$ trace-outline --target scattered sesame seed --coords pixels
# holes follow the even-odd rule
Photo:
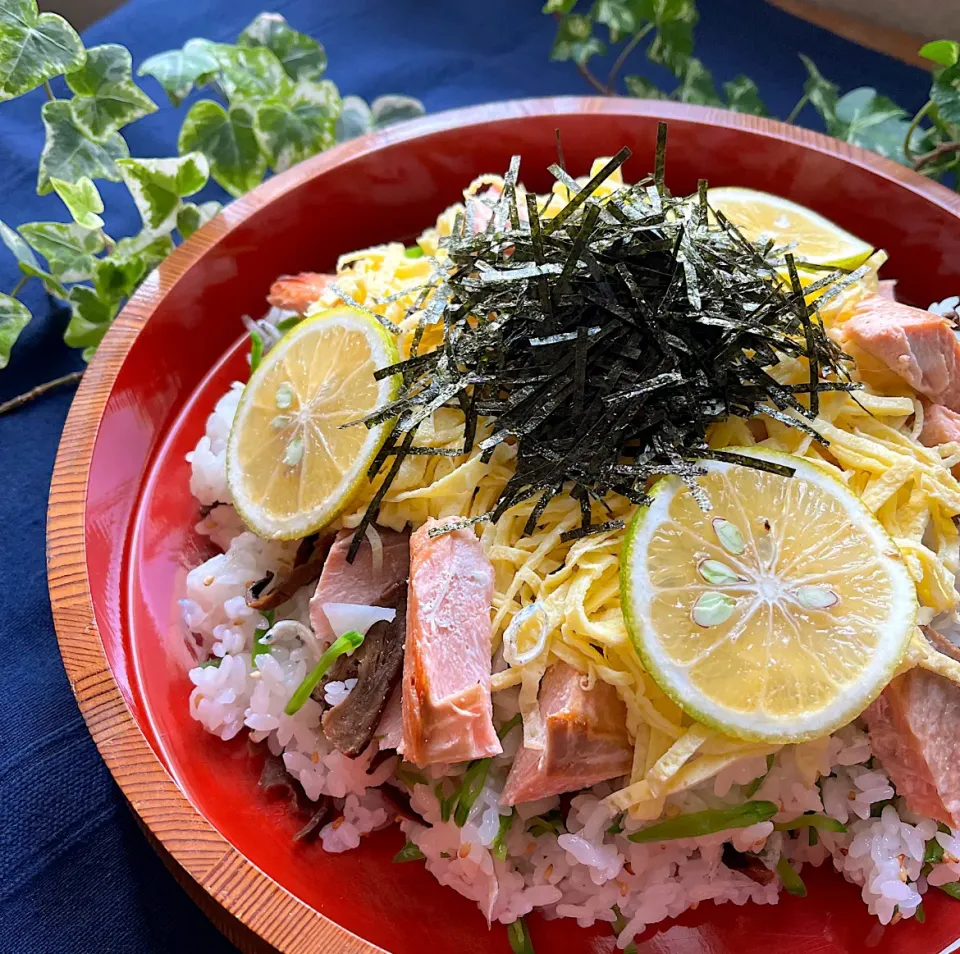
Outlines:
[[[460,846],[458,853],[459,858],[464,859],[470,854],[471,850],[471,845],[468,843]]]
[[[320,759],[318,751],[314,751],[311,755],[311,760],[313,764],[318,764]]]
[[[547,866],[544,872],[544,880],[548,880],[554,871],[554,867],[552,863]]]
[[[620,893],[621,897],[625,897],[629,891],[628,885],[622,881],[618,881],[620,888]]]
[[[341,815],[336,818],[331,824],[332,829],[336,830],[338,828],[344,823],[345,817]]]
[[[209,586],[213,584],[216,578],[212,575],[206,577],[203,581],[203,586]]]

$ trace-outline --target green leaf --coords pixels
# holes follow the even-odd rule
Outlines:
[[[618,43],[623,36],[634,33],[639,25],[632,4],[624,0],[596,0],[590,13],[596,22],[608,27],[610,43]]]
[[[137,256],[141,257],[145,264],[146,272],[150,271],[158,265],[172,252],[174,245],[172,238],[169,233],[157,235],[147,230],[142,230],[138,235],[120,240],[111,253],[112,257],[119,259]]]
[[[648,57],[651,61],[666,67],[677,77],[684,77],[687,70],[687,62],[693,52],[694,42],[693,32],[699,18],[694,0],[654,0],[649,5],[648,19],[652,20],[656,28],[656,35],[647,52]]]
[[[371,109],[362,98],[355,96],[348,96],[343,98],[340,112],[335,125],[335,135],[337,143],[358,137],[372,130],[372,116]]]
[[[59,100],[45,103],[42,108],[41,114],[46,134],[46,141],[40,157],[37,188],[38,194],[45,195],[54,190],[50,178],[57,178],[74,184],[82,177],[120,181],[120,173],[115,160],[128,157],[129,152],[125,142],[119,134],[114,133],[101,143],[92,141],[76,126],[69,101]]]
[[[421,101],[412,97],[400,95],[383,95],[374,100],[371,105],[371,116],[374,129],[381,129],[391,125],[419,117],[425,114],[425,109]]]
[[[201,152],[192,152],[178,158],[158,159],[125,159],[118,162],[123,180],[133,198],[146,229],[153,233],[170,232],[175,226],[177,214],[181,206],[181,198],[197,193],[207,183],[210,173],[208,160]]]
[[[177,215],[177,229],[184,240],[188,238],[220,212],[222,207],[220,203],[215,201],[208,201],[198,206],[192,203],[184,203]]]
[[[746,76],[741,75],[732,80],[723,84],[723,88],[726,95],[729,108],[738,112],[761,116],[768,115],[765,105],[760,98],[756,84]]]
[[[119,303],[101,298],[94,289],[86,285],[76,285],[70,290],[69,299],[72,315],[64,334],[64,340],[69,347],[85,348],[84,358],[89,361],[88,350],[90,355],[102,339],[119,309]]]
[[[118,255],[115,251],[108,256],[95,261],[93,277],[94,287],[98,296],[104,301],[118,303],[132,295],[147,273],[147,264],[143,255]]]
[[[74,184],[58,178],[51,178],[51,185],[69,210],[74,221],[83,228],[93,230],[102,228],[103,220],[99,214],[104,210],[102,199],[94,183],[87,177],[82,177]]]
[[[76,126],[89,138],[102,141],[124,126],[157,110],[157,105],[132,81],[132,62],[130,53],[125,47],[114,44],[106,44],[88,49],[86,63],[78,70],[66,76],[67,85],[76,95],[70,104]]]
[[[870,87],[861,87],[850,91],[838,100],[834,108],[834,121],[830,126],[831,133],[839,138],[909,166],[902,147],[910,125],[906,111]],[[923,130],[915,129],[911,135],[911,147],[914,152],[924,152],[928,145],[927,135]]]
[[[178,145],[181,153],[200,151],[208,158],[212,177],[232,196],[237,197],[250,190],[262,180],[266,170],[266,159],[260,151],[253,127],[253,113],[246,106],[234,106],[228,112],[216,102],[202,101],[193,105],[186,117],[180,133]]]
[[[808,77],[804,84],[804,92],[810,102],[825,121],[828,130],[832,135],[836,122],[836,107],[838,100],[836,85],[825,79],[811,59],[803,54],[798,54],[808,73]]]
[[[269,98],[279,98],[290,94],[292,83],[275,54],[268,47],[238,47],[220,44],[216,47],[214,53],[220,64],[219,82],[231,104],[239,99],[253,104]]]
[[[51,274],[41,268],[38,263],[36,266],[27,262],[20,262],[19,266],[24,275],[30,277],[34,277],[40,280],[47,294],[64,301],[68,300],[68,292],[65,286]]]
[[[219,66],[218,60],[208,48],[205,42],[199,43],[191,39],[181,50],[172,50],[150,57],[143,63],[138,71],[138,76],[151,75],[161,84],[174,106],[179,105],[192,89],[197,80],[202,76],[216,71]]]
[[[0,220],[0,241],[14,254],[19,264],[26,264],[39,269],[39,263],[29,246],[16,231]]]
[[[930,97],[936,105],[940,119],[948,123],[960,123],[960,62],[936,72],[930,93]]]
[[[589,17],[577,14],[571,14],[560,20],[550,59],[556,61],[572,60],[579,65],[584,65],[593,55],[606,53],[606,47],[597,37],[593,36],[593,23]]]
[[[936,40],[924,44],[919,51],[919,55],[945,67],[954,66],[960,59],[960,43],[952,40]]]
[[[84,228],[75,223],[35,222],[20,226],[20,233],[33,248],[46,259],[50,272],[63,283],[84,281],[93,274],[93,256],[102,250],[104,243],[102,235],[99,231]]]
[[[336,85],[325,80],[320,82],[304,81],[297,84],[292,93],[263,102],[257,109],[254,128],[259,146],[274,171],[279,172],[333,145],[335,140],[335,126],[340,107],[340,100]]]
[[[72,71],[83,64],[85,56],[84,47],[78,35],[66,20],[53,13],[38,14],[36,0],[4,0],[0,5],[0,102],[17,97],[66,72]]]
[[[724,104],[715,87],[711,73],[707,70],[699,59],[691,57],[687,60],[681,85],[673,95],[681,102],[702,105],[722,107]]]
[[[327,69],[327,57],[322,45],[311,37],[292,28],[279,13],[261,13],[240,33],[238,45],[249,47],[263,46],[271,50],[282,65],[288,76],[295,81],[320,79]]]
[[[0,292],[0,369],[5,368],[8,364],[12,347],[22,331],[30,321],[32,316],[29,310],[24,304],[8,295]]]
[[[624,77],[625,85],[630,95],[639,98],[662,100],[669,97],[653,83],[643,77],[636,75],[628,75]]]
[[[556,13],[562,15],[566,15],[575,7],[577,0],[546,0],[542,10],[543,14],[552,14]]]

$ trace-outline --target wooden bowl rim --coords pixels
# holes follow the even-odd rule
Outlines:
[[[237,200],[166,259],[121,311],[83,378],[65,424],[54,467],[48,507],[47,536],[48,581],[55,628],[63,663],[81,712],[102,758],[139,818],[203,891],[264,941],[285,954],[305,954],[324,950],[370,954],[384,950],[349,932],[302,901],[245,858],[195,808],[169,775],[143,734],[110,669],[96,624],[86,560],[86,496],[92,457],[103,413],[120,369],[138,335],[168,291],[223,238],[263,206],[338,165],[389,146],[465,126],[477,126],[534,115],[564,116],[583,113],[660,118],[749,131],[760,136],[793,143],[867,168],[960,217],[960,198],[944,187],[892,161],[827,136],[772,120],[705,107],[655,101],[594,97],[556,97],[510,101],[446,111],[368,135],[329,150],[273,178]]]

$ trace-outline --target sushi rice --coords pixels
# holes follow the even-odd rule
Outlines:
[[[515,728],[504,735],[503,754],[494,758],[484,786],[460,827],[440,802],[458,789],[467,765],[433,766],[417,772],[394,755],[380,762],[374,743],[356,759],[347,758],[323,737],[320,705],[311,698],[292,716],[284,708],[316,659],[289,628],[251,663],[254,637],[270,625],[266,617],[246,604],[249,586],[269,573],[281,575],[292,566],[298,542],[267,541],[246,530],[232,504],[226,477],[226,443],[244,385],[235,382],[217,403],[189,460],[191,491],[206,514],[195,529],[221,551],[189,572],[180,605],[184,628],[200,646],[198,660],[220,660],[191,670],[190,713],[207,731],[227,741],[244,732],[278,756],[312,801],[326,795],[336,800],[337,815],[318,833],[324,850],[334,854],[359,847],[363,836],[398,822],[396,812],[379,788],[389,781],[411,792],[411,807],[423,821],[400,820],[400,826],[438,881],[476,902],[486,921],[508,924],[535,910],[547,918],[574,918],[580,926],[618,922],[617,945],[624,949],[646,928],[706,901],[775,904],[784,886],[772,873],[783,860],[796,870],[828,863],[859,887],[867,908],[882,924],[916,915],[927,889],[960,880],[960,839],[935,821],[913,815],[896,794],[859,721],[821,739],[733,760],[706,782],[665,797],[661,819],[758,800],[774,802],[779,810],[770,820],[701,837],[635,844],[627,837],[651,821],[612,811],[604,799],[622,787],[617,781],[601,783],[562,801],[557,796],[505,809],[497,799],[523,734]],[[433,495],[421,488],[423,472],[401,479],[380,514],[389,526],[457,513],[464,487]],[[499,650],[494,658],[494,722],[499,730],[521,713],[522,681],[502,678],[508,668]],[[807,812],[821,813],[847,827],[845,831],[818,830],[816,838],[789,837],[774,827]],[[724,862],[724,845],[757,854],[772,874],[762,885]],[[276,617],[310,625],[307,586],[281,607]],[[378,250],[375,272],[411,268],[398,245]],[[520,606],[515,592],[495,603],[495,627],[500,633]],[[326,684],[326,701],[331,706],[347,697],[356,680]],[[435,413],[432,434],[438,445],[452,439],[443,409]],[[940,862],[925,867],[931,844],[943,849]],[[357,526],[364,501],[340,525]],[[483,476],[475,471],[463,475],[469,492]],[[359,253],[340,260],[340,273],[362,259]],[[633,710],[627,720],[632,736],[642,715]],[[411,466],[447,466],[423,456]],[[435,251],[437,233],[426,233],[427,252]],[[276,311],[257,324],[273,328],[279,315]],[[433,481],[458,479],[455,472],[433,474]],[[620,539],[597,543],[616,554]],[[437,226],[449,231],[452,211]],[[390,292],[389,277],[375,291]],[[497,451],[491,467],[504,464]],[[556,825],[560,805],[567,814]]]

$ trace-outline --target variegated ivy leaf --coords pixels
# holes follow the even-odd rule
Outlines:
[[[371,109],[361,97],[351,95],[343,98],[340,113],[336,120],[335,135],[337,142],[343,142],[355,138],[372,130],[373,124]]]
[[[192,89],[194,85],[201,76],[215,72],[220,65],[205,41],[190,40],[181,50],[172,50],[150,57],[143,63],[138,71],[138,76],[151,75],[161,84],[174,106],[179,105]]]
[[[233,106],[228,112],[220,104],[210,101],[201,101],[192,106],[185,119],[180,132],[178,146],[181,153],[195,151],[202,152],[209,160],[211,176],[232,196],[237,197],[249,191],[262,180],[266,170],[266,160],[259,148],[253,127],[253,113],[247,106]]]
[[[114,253],[95,261],[93,276],[94,287],[97,294],[102,300],[109,302],[121,302],[132,295],[147,273],[147,263],[142,255],[135,254],[127,256],[118,255]]]
[[[60,16],[50,13],[38,14],[36,0],[4,0],[0,5],[0,102],[19,96],[62,74],[76,69],[84,63],[85,53],[81,40],[69,23]]]
[[[47,294],[64,301],[68,300],[68,292],[65,286],[51,274],[40,267],[39,264],[35,266],[26,262],[20,262],[19,266],[24,275],[36,278],[41,282]]]
[[[104,242],[102,232],[86,229],[75,223],[35,222],[20,226],[20,233],[33,248],[46,259],[50,273],[62,283],[85,281],[92,276],[94,263],[93,256],[103,249]]]
[[[169,233],[157,235],[146,230],[137,235],[120,240],[112,251],[111,257],[119,259],[137,256],[143,260],[147,274],[168,257],[174,246],[172,237]]]
[[[181,199],[202,189],[209,177],[209,167],[206,157],[197,151],[177,158],[159,159],[126,159],[118,161],[121,175],[140,213],[145,228],[153,233],[170,232],[175,226],[177,213],[181,205]]]
[[[12,347],[22,331],[30,321],[32,317],[30,311],[24,304],[8,295],[0,293],[0,369],[5,368],[8,364]]]
[[[14,254],[19,264],[27,264],[35,268],[39,268],[39,263],[33,252],[17,231],[0,221],[0,241]]]
[[[397,95],[385,95],[374,100],[371,105],[371,116],[374,129],[379,129],[424,115],[425,109],[421,101],[412,97]]]
[[[119,181],[121,177],[115,160],[128,157],[129,151],[122,137],[114,132],[101,143],[93,142],[76,126],[69,101],[58,100],[44,103],[41,113],[46,135],[46,141],[40,157],[37,188],[39,195],[49,194],[53,189],[50,178],[58,178],[73,184],[83,177]]]
[[[245,47],[266,47],[273,51],[289,77],[294,80],[316,80],[322,77],[327,68],[327,57],[322,45],[311,37],[292,28],[279,13],[262,13],[239,35],[238,44]]]
[[[70,290],[69,299],[72,315],[64,335],[65,343],[71,347],[85,348],[84,357],[87,361],[104,336],[119,309],[119,302],[103,299],[93,288],[85,285],[77,285]]]
[[[132,81],[132,62],[130,53],[125,47],[114,44],[106,44],[88,49],[86,62],[80,69],[66,76],[67,85],[76,95],[70,104],[76,126],[89,137],[101,141],[133,121],[157,110],[157,105]]]
[[[102,199],[94,183],[88,177],[82,177],[74,184],[58,178],[51,178],[51,185],[69,210],[74,221],[83,228],[95,230],[103,227],[103,220],[99,214],[104,210]]]
[[[280,172],[305,159],[333,145],[335,140],[335,124],[340,108],[340,98],[335,84],[325,80],[318,83],[309,81],[299,82],[291,93],[264,102],[256,109],[255,130],[259,145],[274,170]]]
[[[213,218],[223,208],[218,201],[208,201],[198,206],[192,203],[184,203],[177,215],[177,229],[185,240],[193,235],[197,230]]]
[[[230,103],[242,100],[253,104],[269,98],[280,98],[291,93],[292,83],[275,54],[268,48],[263,46],[249,48],[224,45],[219,45],[215,53],[220,64],[219,81]]]

